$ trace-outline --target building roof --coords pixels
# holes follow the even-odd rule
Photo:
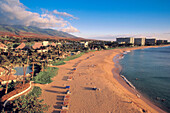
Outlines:
[[[0,72],[3,72],[5,69],[1,67],[0,68]]]
[[[0,76],[0,83],[2,81],[6,81],[6,77],[4,76]],[[15,80],[17,78],[13,75],[11,75],[9,79],[10,80]]]
[[[37,49],[43,46],[41,42],[35,42],[35,43],[32,47],[33,49]]]
[[[0,48],[7,48],[7,46],[5,44],[1,43],[0,44]]]
[[[25,43],[21,43],[16,49],[22,49],[26,46]]]
[[[55,46],[57,45],[53,42],[52,44],[51,42],[51,46]]]

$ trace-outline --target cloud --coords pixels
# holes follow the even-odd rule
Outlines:
[[[64,32],[72,33],[79,32],[81,32],[79,30],[70,25],[71,26],[69,26],[65,28],[59,29],[60,30]]]
[[[0,24],[8,24],[12,25],[15,24],[19,25],[34,26],[44,28],[56,28],[61,29],[61,28],[69,26],[70,24],[69,22],[58,16],[64,15],[70,17],[75,18],[77,18],[72,15],[65,12],[59,12],[56,10],[55,10],[52,12],[46,11],[41,14],[29,11],[28,11],[26,6],[23,6],[25,5],[19,2],[21,1],[17,0],[0,0]],[[76,29],[75,27],[74,29]]]
[[[58,15],[66,17],[70,17],[74,19],[78,19],[79,18],[75,17],[72,15],[65,12],[60,12],[56,10],[54,10],[53,13]]]

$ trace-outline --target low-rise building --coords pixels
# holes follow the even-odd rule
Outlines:
[[[84,47],[88,47],[88,42],[85,42]]]
[[[0,76],[4,75],[5,73],[5,69],[1,67],[0,68]]]
[[[81,41],[83,42],[80,42],[81,45],[85,47],[88,47],[89,42]]]
[[[145,44],[145,39],[147,38],[135,38],[134,41],[134,45],[140,46],[144,46]]]
[[[33,46],[31,47],[34,49],[38,49],[42,47],[44,45],[40,42],[35,42]]]
[[[21,50],[27,45],[25,43],[21,43],[18,47],[14,48],[17,50],[20,49]]]
[[[0,42],[0,49],[4,51],[5,53],[7,51],[8,47],[4,44]]]
[[[1,85],[5,85],[7,82],[10,83],[13,81],[14,82],[16,82],[16,76],[13,75],[9,76],[8,80],[7,81],[6,76],[0,76],[0,83]]]
[[[48,46],[49,45],[49,41],[44,41],[42,42],[43,46]]]
[[[54,47],[56,47],[56,45],[53,41],[50,45]]]

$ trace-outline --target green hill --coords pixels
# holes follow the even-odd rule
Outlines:
[[[79,38],[75,36],[68,33],[56,30],[50,29],[43,29],[36,27],[31,26],[15,25],[2,25],[1,23],[0,27],[0,31],[3,32],[8,32],[12,33],[16,35],[20,35],[21,31],[23,34],[23,32],[28,33],[32,33],[42,35],[55,36],[67,38]]]

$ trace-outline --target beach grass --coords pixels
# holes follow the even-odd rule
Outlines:
[[[52,64],[55,66],[63,65],[66,64],[63,60],[59,60],[61,61],[58,61]]]
[[[83,55],[84,53],[83,51],[82,53],[75,55],[69,56],[64,59],[64,61],[69,61],[77,58]]]
[[[43,84],[47,84],[52,82],[51,78],[52,78],[57,75],[58,71],[58,68],[56,67],[49,67],[45,70],[47,71],[43,71],[39,73],[38,74],[38,75],[33,78],[34,82],[37,83]]]
[[[28,96],[35,95],[38,97],[42,94],[42,89],[40,87],[36,86],[35,85],[29,94],[28,92]]]

